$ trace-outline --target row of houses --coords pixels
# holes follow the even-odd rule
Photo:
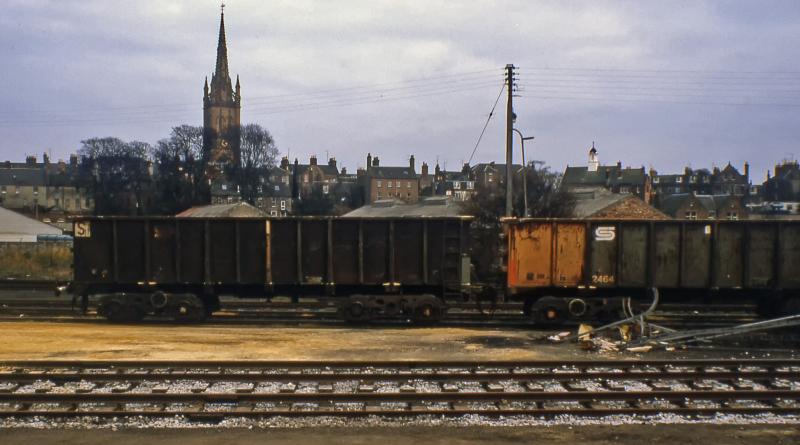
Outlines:
[[[686,168],[679,174],[661,174],[651,168],[623,166],[621,162],[602,166],[595,145],[590,148],[587,166],[567,166],[560,178],[560,186],[577,198],[576,216],[583,217],[614,208],[628,208],[631,215],[648,213],[643,207],[634,205],[629,197],[634,197],[667,217],[691,219],[740,219],[757,216],[797,213],[800,206],[800,170],[797,161],[786,161],[776,166],[763,184],[752,185],[748,163],[744,164],[742,172],[729,163],[722,168],[700,169]],[[446,171],[436,164],[432,172],[424,161],[417,172],[415,156],[411,155],[406,166],[382,166],[378,157],[368,153],[364,167],[351,174],[332,157],[322,163],[313,155],[306,164],[284,157],[279,164],[266,170],[261,178],[255,206],[268,216],[291,216],[300,201],[322,197],[340,205],[342,210],[362,207],[387,208],[387,202],[409,205],[419,204],[430,197],[444,197],[455,203],[469,200],[479,188],[504,188],[507,166],[496,163],[465,164],[459,171]],[[7,161],[0,165],[0,206],[28,214],[46,222],[63,223],[69,215],[93,213],[94,201],[86,190],[78,186],[78,159],[74,154],[69,161],[51,162],[46,153],[40,163],[31,155],[22,163]],[[216,183],[212,189],[212,204],[230,204],[240,201],[239,190],[232,184]],[[523,166],[514,164],[511,170],[514,175],[523,175]]]

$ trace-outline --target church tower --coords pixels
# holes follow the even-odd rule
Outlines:
[[[232,82],[229,73],[226,39],[224,21],[224,4],[223,2],[220,22],[217,51],[216,68],[209,88],[208,77],[205,81],[203,101],[204,115],[203,147],[209,166],[207,173],[211,181],[216,180],[224,171],[227,167],[238,166],[240,157],[240,118],[241,104],[240,83],[237,75],[235,90],[232,86]]]

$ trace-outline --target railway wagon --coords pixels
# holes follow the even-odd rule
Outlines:
[[[113,321],[137,321],[149,314],[165,315],[186,321],[200,320],[220,307],[219,295],[259,298],[277,296],[342,296],[341,314],[350,321],[364,321],[379,317],[400,317],[422,322],[436,321],[443,313],[445,299],[460,297],[469,290],[469,238],[470,218],[333,218],[327,217],[259,218],[91,217],[74,220],[74,279],[69,290],[86,301],[90,297],[98,297],[98,312]]]
[[[533,219],[506,219],[507,253],[507,291],[510,299],[524,301],[525,313],[542,322],[558,322],[567,319],[594,319],[616,312],[622,298],[644,301],[648,299],[646,289],[658,288],[662,302],[683,302],[692,301],[704,303],[756,302],[765,313],[800,313],[800,221],[751,220],[743,221],[674,221]]]

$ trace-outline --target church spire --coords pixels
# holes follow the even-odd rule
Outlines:
[[[221,80],[229,80],[229,75],[227,51],[226,39],[224,23],[224,10],[225,4],[221,3],[221,15],[219,33],[215,76]]]

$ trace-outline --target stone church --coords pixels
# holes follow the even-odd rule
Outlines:
[[[207,76],[204,85],[203,108],[204,114],[203,151],[208,161],[206,175],[211,187],[212,203],[230,202],[238,199],[239,192],[227,174],[240,163],[241,90],[238,75],[234,89],[229,73],[224,17],[224,5],[223,3],[220,21],[215,72],[212,75],[210,87]]]

